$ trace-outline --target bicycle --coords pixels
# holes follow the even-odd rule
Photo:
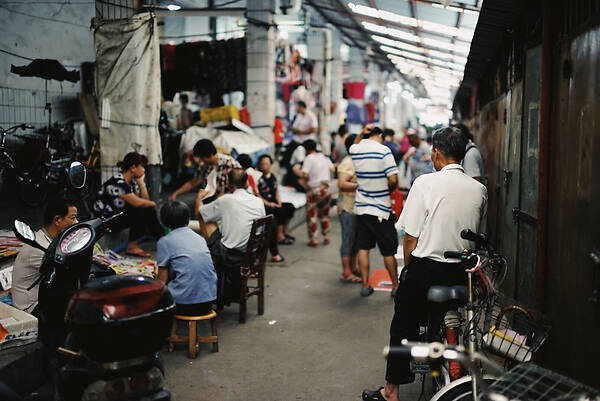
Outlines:
[[[463,250],[458,252],[450,251],[444,253],[444,257],[460,259],[467,262],[467,286],[434,286],[429,289],[427,296],[429,307],[427,326],[422,328],[419,340],[423,342],[443,342],[449,346],[458,346],[460,337],[471,353],[484,349],[502,358],[507,366],[530,359],[543,343],[550,331],[550,326],[543,317],[515,301],[501,295],[497,289],[506,275],[506,261],[487,244],[485,235],[463,230],[460,237],[474,242],[477,247],[476,251]],[[425,375],[431,373],[435,393],[434,400],[446,391],[458,386],[466,387],[475,386],[458,361],[446,361],[432,368],[429,364],[413,361],[410,366],[413,373],[422,375],[422,386],[421,399],[424,393]],[[460,307],[466,309],[466,318],[459,311]],[[473,387],[472,392],[477,390]]]
[[[494,252],[487,244],[485,236],[481,234],[476,234],[469,230],[462,230],[461,236],[475,243],[478,249],[477,253],[466,250],[459,252],[446,252],[445,257],[451,257],[461,259],[469,266],[466,270],[467,276],[467,286],[434,286],[429,289],[427,294],[428,306],[428,313],[426,325],[421,327],[419,341],[426,342],[444,342],[449,345],[458,345],[460,337],[471,341],[474,348],[475,338],[468,338],[468,333],[472,333],[476,308],[476,305],[492,293],[504,278],[506,264],[503,258]],[[457,362],[450,362],[442,365],[432,377],[435,391],[464,376],[464,371]],[[411,362],[411,372],[424,376],[430,373],[432,368],[428,365]],[[459,311],[462,307],[466,312],[466,319]]]
[[[413,343],[405,340],[402,347],[384,347],[384,357],[393,354],[408,355],[416,360],[434,364],[439,363],[443,360],[456,361],[466,366],[472,378],[473,385],[469,382],[464,382],[451,388],[439,396],[435,396],[431,400],[444,401],[463,401],[470,400],[493,401],[600,401],[600,390],[591,387],[532,363],[521,363],[508,370],[481,353],[469,351],[463,346],[447,346],[441,343]],[[486,370],[493,372],[493,376],[484,374]]]
[[[63,196],[83,201],[84,212],[89,212],[85,201],[93,192],[93,179],[87,180],[85,189],[71,193],[68,181],[68,172],[71,165],[75,160],[75,147],[71,146],[71,151],[59,158],[55,158],[51,155],[44,161],[35,164],[29,171],[25,171],[17,166],[13,158],[8,152],[6,145],[6,137],[19,129],[31,129],[35,127],[25,124],[21,124],[9,128],[5,130],[0,127],[0,168],[3,177],[12,179],[16,186],[16,193],[19,199],[26,205],[33,208],[42,206],[46,201],[49,195],[61,192]],[[48,142],[46,139],[46,150]]]

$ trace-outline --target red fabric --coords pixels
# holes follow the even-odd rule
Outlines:
[[[163,71],[171,71],[176,69],[176,45],[165,44],[160,46],[160,52],[162,57],[163,67]]]
[[[404,195],[397,189],[394,190],[394,191],[390,193],[391,203],[392,207],[395,217],[395,221],[398,221],[399,218],[403,208],[403,203]]]
[[[364,95],[366,83],[364,82],[347,82],[343,84],[346,91],[346,97],[352,99],[357,99],[361,100],[364,99]]]
[[[239,113],[240,121],[248,126],[251,126],[251,121],[250,114],[246,106],[243,106],[239,111]]]
[[[288,102],[290,100],[291,92],[291,84],[288,82],[284,82],[280,85],[282,85],[282,88],[284,101]]]
[[[281,120],[277,118],[275,118],[275,122],[273,131],[274,133],[274,140],[276,145],[282,143],[282,137],[281,132],[282,132],[284,128],[283,124]]]
[[[256,184],[252,175],[248,174],[247,179],[248,184],[253,191],[254,193],[256,190]]]
[[[375,119],[376,110],[374,104],[370,103],[366,103],[365,106],[367,117],[367,122],[370,123],[374,123]]]

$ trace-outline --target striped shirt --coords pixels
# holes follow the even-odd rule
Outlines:
[[[358,187],[357,187],[355,203],[355,214],[360,215],[371,215],[387,219],[392,212],[389,188],[388,187],[388,177],[399,172],[392,153],[389,148],[371,139],[363,139],[357,144],[350,146],[350,152],[356,173]]]

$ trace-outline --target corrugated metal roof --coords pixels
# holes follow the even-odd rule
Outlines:
[[[372,58],[389,70],[396,69],[412,84],[418,97],[429,97],[450,105],[454,91],[458,87],[468,52],[477,17],[478,0],[453,1],[447,9],[436,0],[304,0],[304,4],[312,6],[330,23],[336,26],[355,45],[364,49],[368,47],[376,54]],[[445,88],[445,92],[439,88]]]
[[[506,30],[513,26],[521,14],[526,4],[521,0],[484,0],[471,46],[461,85],[458,90],[455,99],[470,97],[472,86],[478,82],[487,70],[488,65],[495,55],[500,45]]]

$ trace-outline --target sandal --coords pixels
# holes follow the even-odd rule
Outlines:
[[[318,241],[314,240],[310,240],[312,241],[309,241],[307,245],[310,247],[317,247],[319,245]]]
[[[351,273],[352,274],[346,275],[341,275],[340,279],[342,282],[349,283],[361,283],[362,281],[363,280],[359,277]]]
[[[281,255],[279,255],[280,257],[281,258],[276,260],[276,258],[274,257],[271,258],[271,263],[281,263],[285,262],[285,258]]]
[[[326,245],[327,245],[331,242],[330,241],[329,237],[325,237],[323,240],[323,244]]]
[[[294,244],[294,241],[286,237],[286,238],[283,239],[278,241],[277,243],[280,245],[290,245]]]
[[[293,241],[297,240],[296,239],[294,236],[288,234],[284,234],[285,238],[287,238]]]
[[[385,387],[381,387],[377,390],[369,390],[365,389],[362,394],[362,400],[365,401],[386,401],[381,392],[381,391]]]

